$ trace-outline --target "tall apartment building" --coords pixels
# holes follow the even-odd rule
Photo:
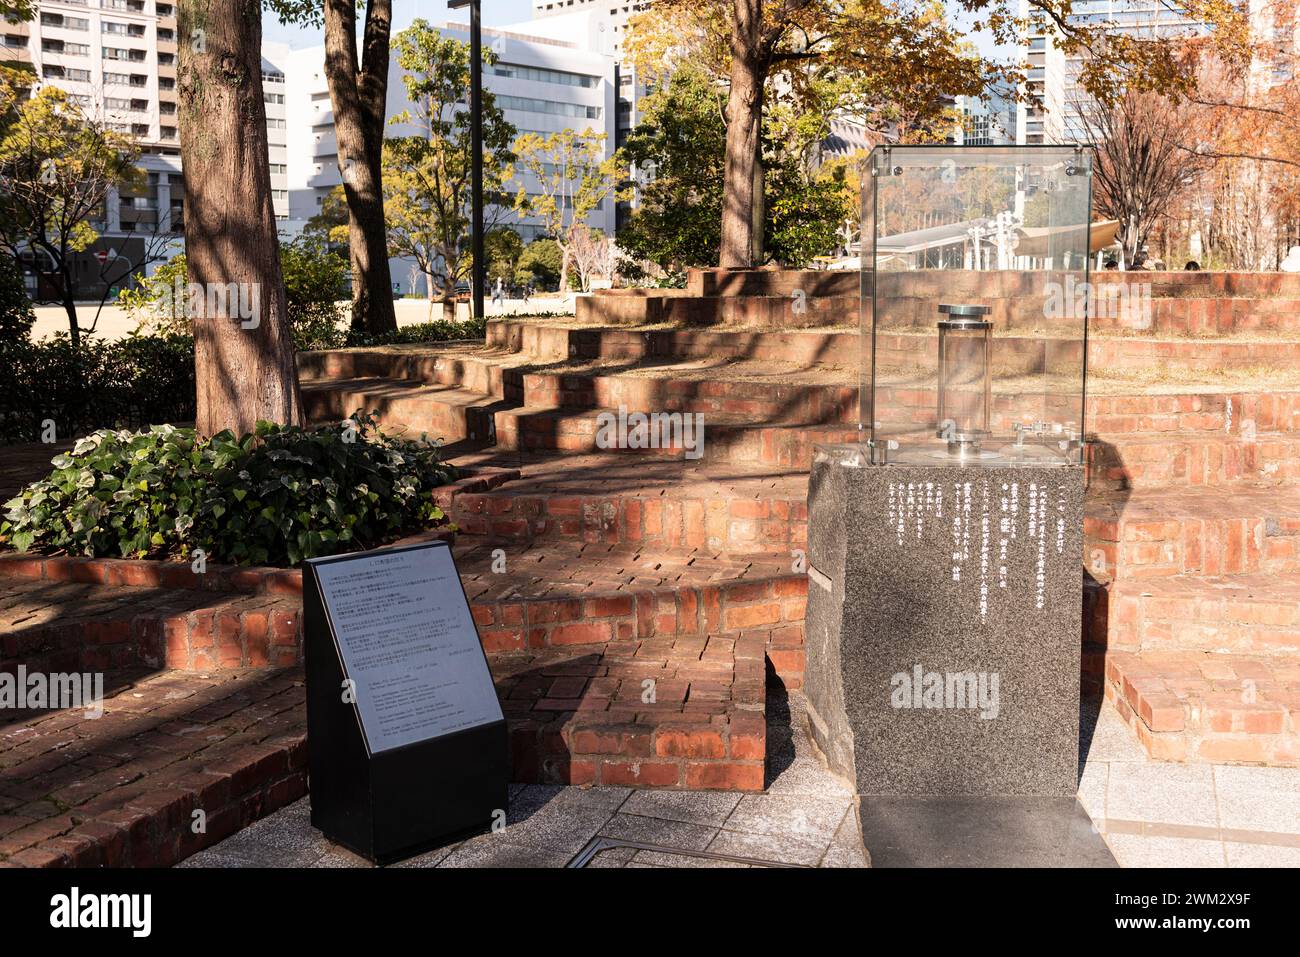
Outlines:
[[[1021,131],[1018,143],[1082,142],[1088,139],[1079,116],[1091,108],[1092,100],[1079,83],[1083,60],[1080,54],[1066,55],[1051,42],[1054,34],[1039,34],[1026,38],[1031,69],[1027,88],[1036,103],[1020,107]],[[1103,29],[1106,33],[1147,39],[1201,36],[1209,32],[1209,25],[1164,0],[1074,0],[1068,23]],[[1021,15],[1026,15],[1027,5],[1021,0]]]
[[[987,100],[963,95],[955,97],[954,108],[961,113],[961,127],[948,141],[958,145],[981,146],[1016,144],[1020,105],[1010,102],[1004,97],[992,96]]]
[[[1064,95],[1066,70],[1066,59],[1063,52],[1052,42],[1050,35],[1039,34],[1025,37],[1024,53],[1029,69],[1024,91],[1025,96],[1015,104],[1014,142],[1020,145],[1054,144],[1063,143],[1066,111]],[[1025,0],[1021,0],[1019,14],[1023,18],[1028,17],[1030,10]]]
[[[635,67],[624,58],[624,44],[630,18],[650,8],[650,0],[638,2],[617,2],[613,0],[533,0],[533,20],[526,24],[518,24],[507,29],[526,31],[534,35],[562,38],[577,38],[589,50],[613,57],[616,65],[617,102],[612,134],[616,146],[622,146],[630,132],[640,121],[640,103],[647,91],[646,84],[637,78]]]
[[[34,20],[19,24],[0,22],[0,62],[31,67],[37,82],[58,86],[88,114],[114,130],[132,136],[140,147],[144,184],[129,192],[112,192],[95,226],[101,238],[73,264],[78,296],[98,299],[106,282],[115,283],[128,264],[138,264],[151,255],[178,250],[183,226],[184,185],[179,142],[177,79],[178,38],[175,3],[158,0],[40,0]],[[263,71],[277,216],[288,218],[283,71],[264,60]],[[35,275],[28,277],[34,294],[45,297],[50,291],[37,288]],[[104,265],[95,258],[97,253],[109,255]]]
[[[497,62],[484,68],[484,88],[492,92],[505,117],[520,134],[530,132],[545,136],[567,129],[605,134],[605,156],[615,151],[610,125],[614,109],[614,64],[613,57],[589,50],[583,41],[524,33],[513,28],[483,29],[483,43],[496,53]],[[341,183],[332,107],[324,70],[324,47],[312,47],[287,53],[285,110],[288,118],[289,217],[296,222],[317,215],[326,196]],[[412,108],[402,81],[402,71],[394,59],[389,66],[387,115],[391,117]],[[390,260],[393,282],[402,293],[425,293],[425,278],[417,274],[411,261]],[[526,242],[539,236],[543,227],[537,218],[521,218],[501,205],[487,215],[516,230]],[[612,235],[615,224],[614,202],[606,199],[586,220],[592,226]],[[536,178],[518,169],[509,188],[512,196],[521,186],[531,193],[539,190]],[[467,26],[453,23],[438,27],[442,33],[468,43]],[[419,132],[415,127],[391,126],[391,135],[409,135]]]

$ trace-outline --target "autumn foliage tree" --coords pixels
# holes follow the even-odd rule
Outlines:
[[[710,64],[727,84],[727,137],[721,229],[720,265],[731,267],[747,266],[761,258],[762,130],[766,105],[772,98],[797,99],[820,90],[824,107],[835,109],[857,104],[871,110],[890,104],[899,112],[918,105],[924,110],[940,110],[943,96],[978,95],[991,88],[1019,90],[1026,80],[1026,65],[979,55],[964,39],[967,34],[984,31],[998,44],[1017,43],[1027,33],[1057,31],[1056,43],[1066,52],[1084,56],[1080,84],[1091,93],[1106,99],[1131,84],[1162,90],[1186,90],[1192,85],[1171,40],[1140,41],[1126,36],[1108,41],[1099,25],[1070,22],[1071,0],[1025,0],[1024,11],[1016,0],[962,0],[959,6],[966,22],[958,27],[936,0],[659,0],[633,23],[627,48],[643,66],[657,62],[666,68],[681,59]],[[1232,0],[1184,0],[1178,5],[1197,18],[1216,24],[1215,40],[1228,59],[1238,59],[1246,33],[1244,14]]]
[[[1214,166],[1201,177],[1197,208],[1212,211],[1208,221],[1198,224],[1217,261],[1232,268],[1272,269],[1290,246],[1300,242],[1300,35],[1296,34],[1300,12],[1293,0],[1266,0],[1255,5],[1247,57],[1237,61],[1223,58],[1215,48],[1199,41],[1190,45],[1189,58],[1198,69],[1198,86],[1187,99],[1199,112],[1199,122],[1184,129],[1183,149],[1211,158]]]
[[[1153,92],[1130,89],[1114,101],[1075,110],[1080,125],[1096,148],[1097,161],[1094,167],[1093,205],[1100,216],[1120,221],[1120,237],[1127,261],[1133,261],[1137,253],[1146,247],[1153,229],[1169,212],[1174,203],[1191,188],[1212,162],[1202,150],[1184,148],[1187,129],[1196,127],[1199,110],[1185,101],[1178,101]]]

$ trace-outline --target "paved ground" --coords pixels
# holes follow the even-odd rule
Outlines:
[[[801,698],[792,695],[790,726],[771,729],[768,792],[762,795],[512,785],[508,825],[501,833],[484,835],[414,858],[400,866],[562,866],[596,837],[620,838],[775,862],[827,867],[865,866],[849,790],[821,767],[804,737]],[[1079,798],[1121,866],[1225,867],[1300,866],[1300,769],[1167,764],[1150,760],[1109,705],[1098,711],[1086,707],[1083,738],[1088,751],[1080,785]],[[181,864],[187,867],[337,867],[368,866],[365,861],[329,842],[310,826],[308,800],[304,799]],[[589,866],[743,866],[730,862],[614,847],[598,854]]]
[[[1083,739],[1089,748],[1079,790],[1080,799],[1122,867],[1300,867],[1300,768],[1260,767],[1162,762],[1151,759],[1111,705],[1103,706],[1092,730],[1085,724]]]
[[[123,309],[107,303],[101,309],[98,303],[78,305],[79,323],[85,328],[95,324],[95,335],[108,341],[124,338],[136,328],[137,324]],[[572,315],[574,311],[573,296],[535,296],[526,301],[518,299],[509,299],[501,303],[492,303],[490,293],[484,308],[488,316],[552,313],[562,315]],[[425,299],[399,299],[394,301],[398,325],[403,326],[443,318],[440,303],[432,305]],[[67,314],[61,306],[37,306],[34,310],[36,319],[31,335],[35,339],[42,339],[68,330]],[[468,316],[468,302],[458,307],[459,318]]]
[[[769,786],[766,794],[637,790],[611,787],[583,788],[512,784],[506,827],[500,832],[480,835],[403,862],[407,867],[562,867],[597,836],[790,865],[830,867],[866,867],[849,789],[820,766],[803,733],[801,700],[792,696],[788,725],[779,704],[769,705]],[[368,867],[365,861],[329,842],[310,826],[308,801],[304,799],[180,864],[184,867]],[[589,867],[749,866],[736,862],[618,847],[597,853]]]

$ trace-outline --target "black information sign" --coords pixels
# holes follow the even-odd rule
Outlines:
[[[440,541],[312,560],[304,564],[303,599],[312,823],[330,839],[378,863],[388,863],[436,846],[452,837],[488,824],[507,804],[508,746],[505,720],[449,545]]]

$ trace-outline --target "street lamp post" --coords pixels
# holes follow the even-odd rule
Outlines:
[[[471,278],[473,314],[476,319],[484,316],[485,262],[483,224],[482,166],[482,91],[481,46],[481,0],[448,0],[448,9],[470,8],[470,61],[471,83],[470,101],[471,123],[471,206],[472,274]]]

